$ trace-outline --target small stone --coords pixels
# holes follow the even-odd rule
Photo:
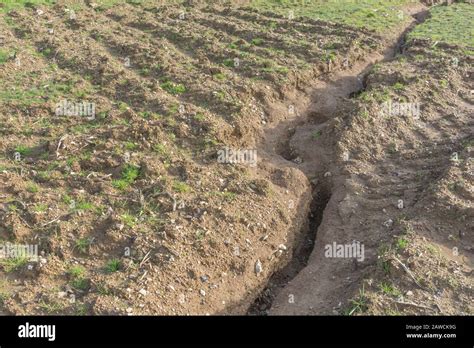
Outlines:
[[[204,275],[200,277],[201,281],[203,282],[207,282],[208,280],[208,276]]]
[[[59,292],[58,293],[58,298],[63,298],[67,296],[67,292],[63,291]]]
[[[141,289],[140,291],[139,289],[139,293],[144,296],[148,295],[147,294],[147,291],[145,289]]]
[[[331,177],[332,175],[332,173],[328,171],[329,172],[324,173],[324,177]]]
[[[132,313],[133,311],[134,310],[130,307],[129,306],[126,310],[127,313]]]
[[[301,164],[303,161],[299,156],[297,157],[292,161],[297,164]]]
[[[260,260],[257,260],[255,266],[255,271],[257,275],[261,273],[263,270],[262,264]]]
[[[406,296],[410,297],[413,296],[413,292],[410,290],[406,292]]]
[[[206,296],[206,293],[202,288],[199,292],[201,296]]]
[[[284,244],[280,244],[278,247],[279,250],[286,251],[287,249],[287,248]]]

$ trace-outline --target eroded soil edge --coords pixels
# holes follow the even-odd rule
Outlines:
[[[349,68],[332,72],[323,80],[317,82],[305,91],[310,97],[310,102],[303,114],[280,127],[276,127],[277,133],[272,129],[265,138],[262,147],[267,151],[276,149],[275,157],[279,157],[276,161],[281,165],[295,167],[302,171],[308,180],[311,193],[307,203],[308,211],[304,223],[293,248],[292,257],[286,265],[271,276],[268,283],[248,309],[247,313],[251,315],[268,315],[274,300],[284,287],[306,267],[311,254],[314,250],[317,232],[332,196],[335,183],[342,180],[334,176],[341,173],[334,173],[331,162],[335,155],[335,144],[325,141],[316,145],[308,144],[307,139],[316,140],[336,125],[333,120],[351,108],[350,98],[362,92],[365,88],[365,80],[366,76],[375,64],[389,61],[402,52],[406,39],[406,35],[417,25],[424,21],[428,12],[424,7],[417,7],[411,10],[413,21],[403,28],[398,28],[398,37],[392,37],[386,40],[383,49],[366,57]]]

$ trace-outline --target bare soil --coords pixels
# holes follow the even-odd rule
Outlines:
[[[189,6],[186,11],[174,6],[139,7],[125,4],[102,10],[91,7],[72,18],[65,5],[34,7],[8,13],[10,26],[0,24],[0,41],[16,55],[0,67],[0,76],[8,93],[0,110],[0,241],[40,245],[40,261],[9,270],[0,267],[1,314],[175,315],[206,314],[344,314],[364,283],[365,312],[378,314],[387,312],[460,314],[472,312],[472,172],[470,156],[472,141],[472,58],[460,55],[456,68],[446,62],[461,51],[455,47],[440,47],[435,53],[425,41],[404,45],[404,35],[417,18],[386,35],[311,19],[295,23],[281,16],[267,16],[249,8]],[[418,100],[423,106],[421,120],[378,117],[382,94],[397,100]],[[96,120],[54,116],[55,105],[60,99],[87,100],[98,105]],[[365,262],[324,257],[324,246],[333,242],[350,243],[353,239],[365,244]],[[258,167],[217,163],[216,152],[224,147],[258,150]],[[379,292],[380,283],[389,279],[404,294],[412,291],[411,302],[424,303],[424,309]],[[408,248],[395,252],[391,245],[402,235],[410,241]],[[425,6],[413,5],[406,10],[422,21]],[[139,175],[126,182],[124,172],[134,167]],[[85,272],[77,280],[70,268],[81,267]],[[20,144],[26,148],[19,161],[14,158]],[[416,276],[416,283],[400,264],[408,266]],[[119,266],[111,271],[109,262],[117,260]],[[459,156],[457,163],[449,159],[455,151]],[[402,92],[390,87],[401,82]],[[403,199],[404,209],[397,208],[398,199]]]

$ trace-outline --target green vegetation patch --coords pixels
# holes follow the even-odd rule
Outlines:
[[[378,32],[384,32],[410,18],[408,15],[402,11],[402,7],[414,0],[320,0],[305,1],[286,0],[253,0],[251,5],[259,10],[276,12],[289,18],[293,16],[295,17],[302,16],[355,26],[376,30]]]
[[[412,32],[408,36],[409,40],[419,38],[427,38],[432,40],[461,46],[474,48],[474,6],[466,3],[457,3],[449,6],[444,5],[435,7],[430,10],[431,15],[423,24],[416,26]]]
[[[39,5],[49,4],[50,5],[56,3],[56,1],[54,0],[0,0],[0,12],[8,12],[8,11],[22,7],[28,6]]]
[[[118,189],[120,190],[124,190],[136,180],[140,174],[140,168],[136,166],[132,165],[127,165],[122,171],[120,179],[116,180],[113,181],[113,186]]]

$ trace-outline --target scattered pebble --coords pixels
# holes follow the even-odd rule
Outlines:
[[[263,270],[262,264],[260,260],[257,260],[255,266],[255,271],[257,275],[261,273]]]
[[[299,156],[297,157],[292,161],[297,164],[301,164],[303,161]]]
[[[59,292],[58,293],[58,298],[63,298],[67,296],[67,292],[63,291]]]

